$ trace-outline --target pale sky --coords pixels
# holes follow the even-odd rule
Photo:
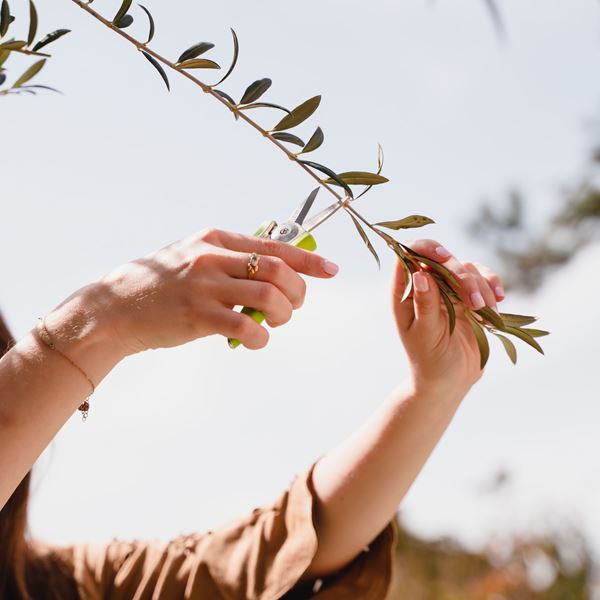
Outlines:
[[[217,43],[209,56],[227,65],[231,52],[228,26],[236,28],[242,45],[239,67],[223,88],[237,98],[254,79],[270,76],[275,83],[264,99],[292,106],[319,92],[324,96],[319,112],[297,132],[307,138],[318,123],[326,133],[325,145],[311,157],[337,170],[374,169],[377,142],[384,146],[389,184],[374,190],[356,206],[374,221],[421,213],[437,220],[421,234],[441,241],[461,258],[494,263],[493,255],[465,235],[464,226],[483,197],[500,199],[513,184],[527,190],[533,222],[559,205],[558,187],[578,176],[590,146],[600,90],[600,10],[594,0],[501,2],[509,28],[509,44],[499,44],[481,1],[473,0],[426,2],[318,0],[293,11],[277,0],[208,4],[179,0],[167,3],[147,0],[158,24],[154,49],[174,57],[197,40]],[[54,541],[162,538],[208,528],[275,498],[299,472],[360,424],[407,373],[406,360],[394,330],[387,298],[393,258],[382,248],[383,265],[380,273],[343,214],[316,231],[321,253],[341,264],[341,274],[332,282],[311,282],[306,304],[286,327],[273,332],[271,346],[262,352],[229,351],[223,339],[201,340],[177,349],[147,353],[126,360],[98,386],[87,423],[73,416],[39,464],[31,513],[32,534]],[[284,219],[312,188],[312,180],[216,102],[173,74],[171,95],[142,56],[67,0],[38,7],[45,30],[68,26],[74,32],[53,46],[55,55],[37,82],[59,87],[65,94],[1,98],[0,191],[2,206],[1,305],[18,337],[71,292],[120,264],[207,226],[250,232],[266,218]],[[484,379],[473,390],[401,508],[406,523],[422,535],[451,535],[476,546],[493,534],[574,523],[590,536],[599,531],[600,453],[596,339],[600,333],[597,269],[600,247],[591,247],[533,297],[508,296],[504,310],[537,314],[554,335],[544,340],[545,358],[519,344],[520,362],[513,368],[497,343]],[[511,485],[495,498],[480,491],[500,468],[512,473]],[[97,0],[93,7],[111,16],[119,3]],[[13,0],[13,13],[23,15],[27,4]],[[130,32],[144,36],[142,16]],[[279,116],[254,113],[266,125]]]

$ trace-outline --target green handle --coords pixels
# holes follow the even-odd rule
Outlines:
[[[297,247],[311,252],[316,250],[317,246],[315,239],[310,233],[305,233],[294,241],[292,244]],[[258,310],[248,307],[244,307],[241,312],[246,315],[250,316],[253,320],[259,324],[263,323],[265,319],[264,314]],[[228,341],[229,347],[233,349],[237,348],[242,343],[238,340],[229,338]],[[260,237],[260,236],[264,231],[264,227],[262,227],[254,234]]]

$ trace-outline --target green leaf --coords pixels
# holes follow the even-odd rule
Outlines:
[[[128,14],[122,17],[119,21],[115,23],[115,26],[120,29],[124,29],[130,26],[134,21],[134,17]]]
[[[3,0],[0,10],[0,37],[5,36],[8,31],[11,21],[10,8],[7,0]]]
[[[304,148],[304,144],[305,145],[302,139],[290,133],[286,132],[278,132],[271,134],[273,138],[277,139],[277,140],[294,144]]]
[[[506,331],[506,326],[499,314],[489,307],[486,306],[482,308],[474,311],[479,315],[485,319],[492,324],[495,329],[502,331]]]
[[[123,0],[123,1],[118,11],[111,22],[118,27],[119,27],[118,23],[126,16],[132,4],[132,0]]]
[[[489,343],[485,332],[476,320],[475,320],[467,313],[467,319],[473,331],[479,348],[480,356],[480,368],[483,369],[488,361],[490,352]]]
[[[460,282],[454,273],[441,264],[435,261],[419,255],[406,246],[401,247],[416,260],[430,267],[434,271],[456,287],[460,287]]]
[[[30,66],[12,86],[14,88],[18,88],[30,80],[39,73],[46,63],[46,59],[43,59]]]
[[[300,160],[298,162],[305,165],[313,168],[327,175],[336,183],[344,189],[350,198],[354,197],[351,189],[344,181],[340,179],[336,173],[327,167],[318,163],[312,161]]]
[[[375,185],[385,183],[389,181],[388,179],[380,175],[374,173],[354,171],[337,174],[338,177],[350,185]],[[327,183],[332,183],[334,182],[327,181]]]
[[[6,50],[0,50],[0,67],[4,64],[10,55],[10,51]]]
[[[194,45],[189,48],[182,53],[177,62],[181,63],[187,60],[195,58],[203,54],[214,47],[213,43],[201,42]]]
[[[367,235],[359,221],[350,213],[349,214],[353,221],[355,226],[361,237],[363,241],[366,245],[375,259],[379,268],[381,267],[380,260],[378,255],[371,243]]]
[[[238,59],[239,53],[239,41],[236,33],[231,27],[232,37],[233,35],[234,50],[232,62],[228,70],[224,76],[215,84],[215,86],[220,84],[227,79],[234,69],[236,65]]]
[[[264,102],[257,102],[240,107],[240,110],[244,110],[263,107],[266,108],[273,108],[278,109],[285,112],[289,114],[291,112],[286,108],[276,104]]]
[[[152,15],[148,9],[142,4],[137,4],[146,14],[149,20],[149,32],[147,42],[146,40],[145,45],[149,44],[152,40],[155,34],[155,23]]]
[[[2,86],[6,80],[6,75],[4,73],[0,72],[0,86]]]
[[[37,85],[24,85],[19,88],[23,90],[26,89],[41,89],[54,92],[59,94],[63,94],[57,89],[49,86],[36,84]]]
[[[311,152],[317,149],[321,146],[324,141],[324,135],[322,130],[319,126],[317,128],[309,140],[306,145],[299,154],[303,154]]]
[[[177,66],[186,69],[221,69],[220,65],[213,61],[208,59],[189,59],[177,64]]]
[[[537,321],[537,317],[520,315],[507,313],[500,313],[500,315],[503,319],[504,323],[509,326],[516,327],[522,327],[533,323]]]
[[[7,42],[0,44],[0,49],[7,50],[19,50],[25,48],[28,42],[21,40],[12,40]]]
[[[39,51],[40,49],[57,40],[72,31],[68,29],[59,29],[48,34],[31,49],[35,52]]]
[[[529,335],[534,338],[540,337],[544,337],[550,334],[550,332],[543,330],[526,328],[522,328],[521,330]]]
[[[455,329],[456,319],[456,315],[454,306],[450,298],[444,290],[440,288],[440,293],[447,310],[449,319],[449,334],[452,335]]]
[[[213,91],[217,94],[223,98],[228,102],[234,106],[236,105],[235,100],[229,95],[225,92],[220,90],[214,89]]]
[[[246,90],[242,98],[239,103],[240,105],[253,103],[257,100],[270,88],[272,84],[272,80],[268,78],[264,78],[253,82]]]
[[[281,131],[293,128],[300,124],[310,117],[317,109],[321,101],[321,96],[320,95],[311,98],[298,106],[291,111],[291,114],[286,116],[274,127],[272,131]]]
[[[30,46],[34,41],[35,37],[37,33],[38,23],[38,16],[36,8],[33,2],[33,0],[29,0],[30,14],[29,33],[28,31],[27,45]]]
[[[498,333],[493,333],[502,343],[506,352],[513,364],[517,364],[517,352],[516,348],[510,339]]]
[[[520,329],[514,327],[506,326],[506,332],[511,334],[517,337],[535,349],[542,354],[544,354],[544,351],[534,338],[527,333]]]
[[[168,90],[170,91],[170,85],[169,80],[164,70],[155,58],[143,50],[142,53],[145,57],[154,67],[158,71],[162,78]]]
[[[377,174],[380,175],[383,168],[384,160],[384,155],[382,146],[378,143],[378,148],[377,159],[378,165]],[[370,185],[362,191],[356,198],[357,200],[369,191],[374,186]]]
[[[396,221],[389,221],[376,223],[376,225],[390,229],[396,230],[412,228],[416,228],[435,223],[433,220],[425,216],[417,215],[412,215]]]
[[[412,273],[407,263],[401,255],[396,251],[397,257],[401,264],[403,268],[405,281],[404,280],[405,286],[403,294],[401,298],[401,302],[403,302],[407,299],[411,292],[413,283],[412,278]]]

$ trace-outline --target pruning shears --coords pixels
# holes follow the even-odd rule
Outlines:
[[[306,218],[313,205],[320,188],[315,188],[284,223],[280,224],[273,220],[263,223],[254,235],[263,239],[267,238],[284,242],[308,251],[316,251],[317,245],[311,232],[345,205],[343,200],[337,201],[308,220]],[[264,313],[252,308],[244,307],[241,312],[249,316],[261,325],[265,318]],[[240,344],[239,340],[229,338],[228,343],[232,349],[237,348]]]

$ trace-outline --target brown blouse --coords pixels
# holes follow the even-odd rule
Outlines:
[[[317,547],[317,537],[313,522],[314,495],[310,486],[312,467],[293,481],[289,489],[273,504],[253,511],[250,515],[225,525],[211,532],[183,535],[167,543],[148,541],[127,542],[115,540],[105,544],[77,544],[51,548],[71,564],[81,598],[85,600],[156,600],[160,599],[211,600],[298,600],[308,598],[323,600],[386,600],[397,596],[392,591],[395,540],[397,533],[395,523],[390,523],[364,551],[342,570],[325,579],[298,584],[300,579],[314,557]]]

